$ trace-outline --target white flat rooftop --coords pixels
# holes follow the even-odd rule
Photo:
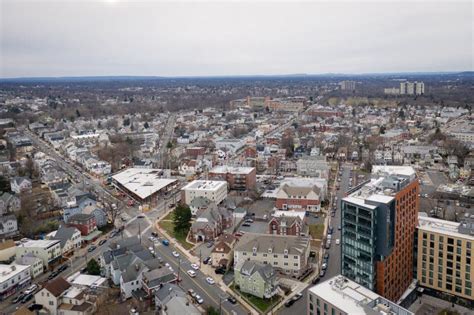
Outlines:
[[[0,264],[0,283],[3,283],[7,281],[11,278],[15,276],[20,273],[26,269],[30,268],[30,266],[28,265],[21,265],[14,263],[13,263],[9,265],[4,264]]]
[[[61,243],[60,242],[59,240],[30,240],[18,246],[21,247],[32,247],[43,248],[47,248],[57,243]]]
[[[460,223],[456,222],[439,219],[425,216],[426,215],[418,214],[418,229],[438,233],[464,239],[474,240],[474,236],[472,235],[461,233],[458,231]]]
[[[225,173],[238,174],[249,174],[255,169],[252,167],[240,167],[228,166],[225,165],[221,166],[217,166],[213,168],[208,172],[213,173],[217,173],[221,174]]]
[[[75,285],[91,287],[106,286],[107,279],[103,277],[98,276],[81,274],[78,272],[67,278],[67,281],[72,284]]]
[[[372,168],[372,174],[385,173],[387,173],[393,175],[395,175],[414,176],[416,173],[413,167],[409,166],[396,166],[378,165],[374,165]]]
[[[223,186],[227,186],[227,182],[226,181],[206,180],[194,180],[182,188],[182,190],[193,190],[210,191],[214,191],[219,189]]]
[[[159,174],[163,170],[156,169],[134,168],[129,168],[121,172],[112,176],[113,179],[124,187],[128,190],[136,195],[142,199],[145,199],[150,196],[171,184],[175,183],[177,180],[175,179],[161,178]]]
[[[375,305],[369,305],[371,302],[380,298],[387,301],[374,292],[341,275],[336,275],[328,280],[317,285],[309,289],[309,291],[336,307],[347,314],[365,314],[369,315],[380,314],[389,314],[381,310],[377,309]],[[390,308],[393,308],[392,311],[399,311],[399,314],[413,314],[413,313],[395,304],[391,303]]]

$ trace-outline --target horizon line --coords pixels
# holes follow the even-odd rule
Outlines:
[[[29,76],[7,77],[0,77],[0,81],[27,80],[50,80],[73,79],[91,79],[98,78],[96,79],[117,78],[134,78],[167,79],[182,79],[205,78],[241,78],[264,77],[304,77],[327,76],[353,76],[386,75],[418,75],[441,74],[451,74],[474,73],[474,70],[462,70],[460,71],[412,71],[390,72],[371,72],[349,73],[334,73],[330,72],[324,73],[315,73],[311,74],[305,73],[279,74],[250,74],[234,75],[230,74],[226,75],[178,75],[174,76],[160,75],[77,75],[55,76]]]

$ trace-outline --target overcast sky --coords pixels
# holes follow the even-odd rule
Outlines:
[[[473,6],[471,1],[458,2],[400,1],[395,2],[381,1],[362,2],[358,1],[332,2],[314,1],[298,2],[242,1],[184,2],[105,0],[59,0],[53,1],[31,0],[0,0],[0,32],[1,38],[0,77],[50,76],[135,75],[154,75],[159,76],[220,75],[354,73],[436,71],[458,71],[473,70]]]

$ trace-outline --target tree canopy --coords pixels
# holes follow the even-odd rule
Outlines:
[[[179,204],[174,211],[173,221],[174,223],[174,229],[175,233],[183,234],[187,234],[191,226],[191,219],[192,215],[189,206]]]

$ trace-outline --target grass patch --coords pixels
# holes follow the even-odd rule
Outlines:
[[[234,292],[240,296],[250,304],[257,310],[261,313],[265,314],[267,312],[272,308],[278,304],[280,302],[281,298],[280,296],[274,296],[273,299],[262,299],[252,295],[245,293],[242,292],[236,288],[234,283],[232,283],[231,288]]]
[[[172,212],[171,212],[161,221],[159,223],[160,228],[161,228],[166,231],[169,235],[173,237],[187,250],[191,249],[194,245],[187,242],[186,239],[187,234],[180,233],[176,234],[174,231],[174,225],[172,216]]]
[[[314,225],[309,225],[309,233],[312,237],[314,239],[321,239],[323,238],[324,230],[324,224],[312,224]]]

